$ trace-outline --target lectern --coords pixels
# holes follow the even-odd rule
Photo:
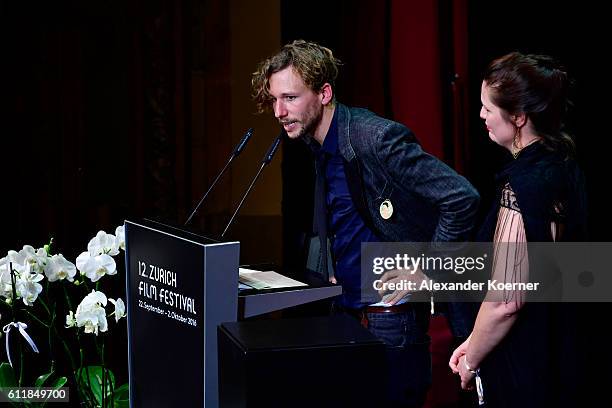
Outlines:
[[[125,221],[126,246],[127,300],[130,406],[134,408],[147,407],[218,407],[217,327],[222,322],[235,321],[237,317],[239,242],[218,242],[186,231],[149,220],[129,221]]]
[[[293,407],[298,408],[327,407],[348,407],[367,408],[381,406],[381,396],[387,383],[385,345],[359,324],[357,320],[348,316],[335,316],[236,322],[223,323],[219,328],[220,380],[220,403],[223,408]]]
[[[150,220],[125,220],[126,246],[126,267],[130,404],[131,408],[152,407],[198,407],[215,408],[219,406],[218,377],[217,326],[223,322],[235,322],[240,318],[246,318],[297,305],[339,295],[343,289],[336,285],[265,290],[248,290],[238,294],[239,242],[222,242]]]

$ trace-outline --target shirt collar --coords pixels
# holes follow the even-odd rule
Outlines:
[[[321,147],[321,151],[330,155],[335,155],[338,151],[338,109],[335,109],[334,114],[323,144]]]

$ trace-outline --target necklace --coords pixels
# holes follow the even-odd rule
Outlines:
[[[533,139],[528,143],[528,144],[518,149],[514,152],[512,152],[513,158],[516,159],[525,148],[538,141],[542,139],[538,137],[537,137]]]

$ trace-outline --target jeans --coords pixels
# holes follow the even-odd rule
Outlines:
[[[368,392],[379,392],[381,396],[381,406],[418,408],[423,406],[432,380],[432,375],[430,345],[430,339],[427,333],[429,325],[429,303],[414,303],[408,311],[397,313],[366,313],[368,330],[386,344],[387,374],[386,386],[376,390],[372,389]],[[364,378],[374,382],[378,379],[385,378],[384,373],[364,373]],[[360,317],[356,313],[343,310],[354,317]]]

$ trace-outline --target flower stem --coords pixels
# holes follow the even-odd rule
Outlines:
[[[42,321],[36,316],[33,313],[26,309],[27,310],[24,310],[25,313],[34,320],[38,322],[38,323],[46,328],[50,328],[50,325],[47,323],[45,323]]]
[[[102,339],[101,352],[102,371],[103,375],[102,382],[102,407],[106,407],[106,382],[107,376],[105,363],[104,358],[104,352],[105,344],[104,339]]]
[[[69,360],[72,370],[72,374],[78,391],[79,385],[78,378],[76,374],[76,364],[74,358],[66,341],[59,331],[57,327],[53,324],[56,316],[54,311],[53,315],[53,319],[50,325],[46,325],[33,315],[33,314],[26,310],[26,312],[32,317],[37,320],[42,324],[49,328],[49,334],[50,340],[52,337],[51,330],[60,342],[65,353]],[[50,372],[54,372],[55,361],[52,357],[51,362],[51,367]]]
[[[70,311],[74,310],[73,309],[71,301],[69,295],[68,297],[68,292],[64,281],[62,281],[62,287],[66,301]]]
[[[53,316],[49,308],[44,300],[40,297],[39,298],[40,304],[44,307],[49,317]]]
[[[80,366],[78,370],[76,376],[78,380],[77,383],[77,389],[81,398],[82,398],[84,402],[88,400],[91,401],[91,404],[94,404],[95,400],[91,387],[89,376],[89,370],[85,367],[85,371],[87,382],[81,381],[82,372],[84,368],[83,367],[83,350],[84,349],[80,348]]]
[[[50,326],[48,329],[48,340],[50,352],[51,362],[50,368],[49,372],[53,372],[54,361],[51,344],[52,344],[52,330]]]
[[[12,293],[12,300],[11,307],[12,305],[13,322],[17,322],[17,309],[16,305],[17,301],[16,286],[16,281],[15,272],[12,267],[12,262],[9,262],[9,268],[11,277]]]
[[[20,358],[20,364],[19,383],[18,381],[19,387],[21,387],[23,382],[24,366],[24,357],[23,346],[22,342],[19,342]]]
[[[12,262],[9,262],[9,268],[11,276],[12,294],[12,301],[11,306],[13,318],[13,322],[17,322],[17,310],[18,310],[16,305],[17,301],[16,286],[16,279],[15,272],[12,267]],[[23,343],[19,342],[20,362],[19,385],[20,387],[22,382],[23,374],[23,349],[22,344]]]
[[[87,284],[87,280],[85,279],[85,275],[83,275],[82,280],[83,281],[81,281],[86,290],[87,293],[90,293],[89,286]]]

